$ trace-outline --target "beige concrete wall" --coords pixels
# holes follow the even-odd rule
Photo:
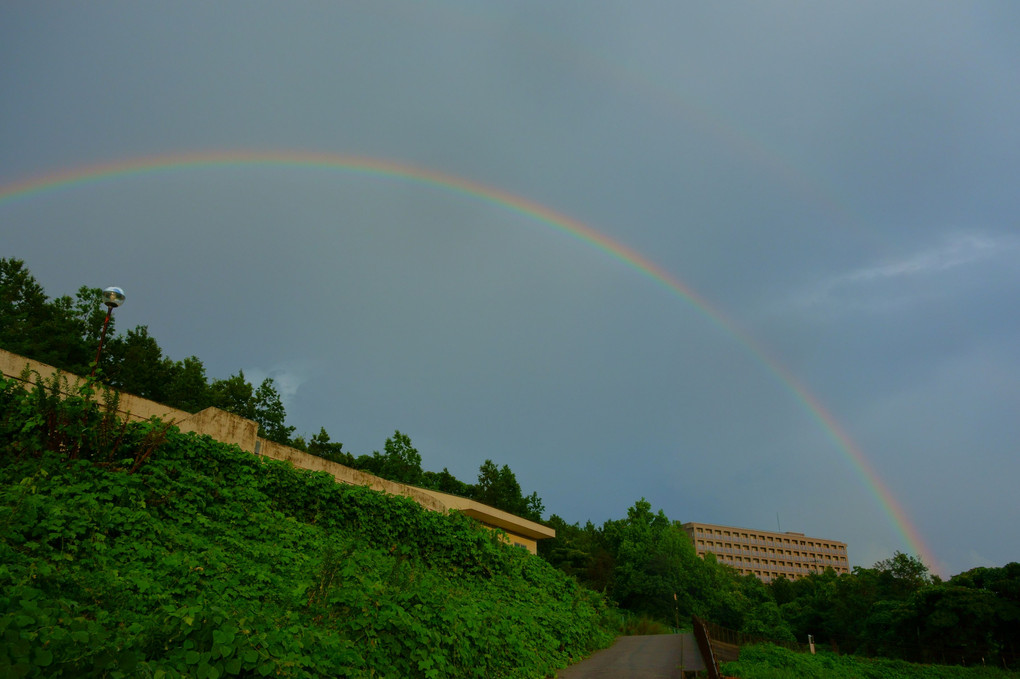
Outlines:
[[[217,408],[210,407],[192,415],[185,412],[186,417],[177,423],[182,431],[208,435],[219,441],[230,444],[236,444],[243,450],[250,453],[254,453],[256,448],[258,423]]]
[[[168,422],[178,423],[193,417],[191,413],[166,406],[162,404],[120,391],[117,409],[118,413],[129,419],[143,421],[155,417]],[[28,380],[29,384],[34,384],[36,379],[40,377],[46,382],[59,371],[52,366],[17,355],[0,348],[0,368],[6,377],[20,380],[25,371],[29,371]],[[62,377],[66,379],[67,385],[64,393],[73,394],[77,388],[85,379],[72,373],[61,372]]]
[[[194,414],[124,392],[118,393],[117,411],[121,416],[133,421],[144,421],[154,417],[176,425],[183,431],[208,435],[219,441],[238,445],[248,452],[254,452],[258,428],[257,423],[216,408],[209,408]],[[6,377],[20,380],[25,371],[29,371],[28,382],[33,385],[38,376],[47,381],[59,371],[54,367],[0,349],[0,368]],[[72,394],[85,379],[72,373],[60,372],[67,383],[66,394]]]
[[[510,542],[537,554],[537,540],[556,537],[553,529],[469,499],[394,482],[258,437],[258,423],[216,408],[208,408],[194,414],[121,392],[117,410],[120,415],[129,419],[143,421],[155,417],[178,426],[183,431],[207,435],[218,441],[238,445],[242,450],[264,457],[291,463],[297,468],[330,473],[338,482],[369,487],[376,491],[409,497],[427,510],[445,513],[455,509],[488,527],[505,531]],[[46,380],[58,371],[53,367],[0,349],[0,369],[9,378],[20,379],[26,368]],[[68,394],[84,379],[71,373],[62,373],[68,380]],[[28,383],[34,383],[36,375],[31,375]]]
[[[289,462],[298,468],[329,473],[339,482],[351,485],[367,486],[374,490],[394,495],[402,495],[410,498],[426,509],[439,512],[446,512],[448,507],[421,489],[387,480],[298,450],[291,447],[259,438],[257,454],[269,458]]]

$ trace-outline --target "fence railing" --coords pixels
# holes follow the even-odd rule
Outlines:
[[[694,636],[710,679],[721,679],[719,664],[716,658],[712,644],[712,640],[706,623],[697,616],[693,616],[692,619]]]

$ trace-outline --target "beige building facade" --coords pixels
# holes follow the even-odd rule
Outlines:
[[[838,574],[850,573],[846,543],[833,540],[807,537],[803,533],[761,531],[720,525],[690,522],[681,525],[692,542],[699,557],[704,558],[706,554],[713,554],[718,562],[736,569],[741,575],[753,575],[767,583],[781,576],[793,580],[831,568]]]
[[[288,462],[297,468],[330,473],[338,483],[367,486],[379,492],[408,497],[426,509],[438,512],[458,511],[491,529],[506,532],[506,541],[536,554],[538,540],[556,537],[554,529],[472,500],[395,482],[342,465],[260,437],[257,423],[216,408],[208,408],[197,413],[179,410],[145,399],[120,392],[117,408],[120,416],[129,420],[144,421],[154,417],[173,424],[183,431],[207,435],[218,441],[237,445],[243,450],[261,457]],[[0,349],[0,373],[9,379],[34,381],[38,378],[49,379],[58,371],[49,365]],[[71,393],[83,378],[69,373],[60,373],[67,381],[67,393]]]

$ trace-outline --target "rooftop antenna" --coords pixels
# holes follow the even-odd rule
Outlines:
[[[778,532],[782,532],[780,522],[779,516],[779,512],[776,513],[777,522],[777,526]]]

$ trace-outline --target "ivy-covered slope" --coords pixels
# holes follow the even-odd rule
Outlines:
[[[610,642],[604,601],[540,559],[502,543],[466,518],[429,513],[409,500],[335,483],[330,476],[305,472],[154,423],[124,425],[104,416],[89,398],[60,399],[41,387],[30,393],[7,381],[0,389],[0,677],[152,676],[416,677],[542,677]]]
[[[850,655],[837,656],[827,652],[811,655],[768,644],[742,647],[739,661],[724,664],[721,668],[724,675],[757,679],[1016,679],[1017,673],[992,666],[974,666],[970,667],[916,664],[897,659],[879,658],[867,658]]]

